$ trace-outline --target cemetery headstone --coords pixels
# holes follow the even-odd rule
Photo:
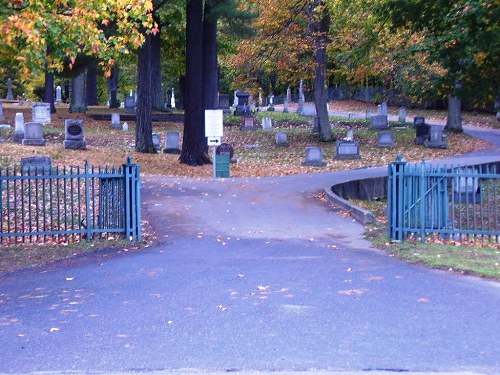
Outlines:
[[[425,124],[425,119],[424,117],[416,116],[415,118],[414,116],[413,125],[414,127],[418,127],[417,126]]]
[[[238,98],[236,94],[237,92],[237,90],[234,91],[233,104],[233,106],[235,109],[238,104]]]
[[[242,117],[241,125],[240,129],[244,131],[253,131],[257,129],[256,126],[256,121],[255,117],[250,115],[247,115]]]
[[[312,132],[314,134],[316,134],[320,132],[319,125],[319,120],[317,116],[314,117]]]
[[[9,100],[13,100],[14,98],[12,90],[12,79],[9,77],[7,80],[7,95],[6,99]]]
[[[169,110],[173,107],[171,105],[172,93],[171,89],[168,89],[167,92],[167,99],[165,105],[167,110]]]
[[[388,119],[387,115],[377,115],[371,117],[371,129],[374,130],[384,130],[389,128]]]
[[[174,88],[172,88],[171,101],[171,108],[176,108],[176,104],[175,93]]]
[[[160,135],[156,133],[152,133],[152,139],[153,145],[155,149],[156,152],[159,152],[161,148],[161,142]]]
[[[480,189],[479,178],[472,175],[478,174],[478,170],[474,168],[462,167],[464,168],[459,168],[455,171],[460,175],[462,174],[465,176],[458,176],[454,178],[453,184],[453,188],[454,200],[460,203],[466,203],[464,202],[473,203],[481,203],[481,193]]]
[[[341,160],[350,159],[360,159],[359,143],[355,141],[337,141],[336,146],[336,156],[335,154],[336,159],[343,159]]]
[[[16,113],[15,116],[15,126],[13,138],[14,142],[19,143],[21,143],[25,136],[25,126],[24,117],[23,113]]]
[[[399,110],[398,119],[398,121],[403,123],[406,122],[407,112],[407,111],[405,107],[401,107]]]
[[[291,90],[290,86],[287,87],[286,96],[286,101],[289,103],[293,102],[292,101],[292,97]]]
[[[279,146],[286,147],[289,145],[286,132],[279,132],[277,133],[276,134],[276,145]]]
[[[129,130],[129,126],[127,122],[124,122],[122,126],[122,131],[123,131],[125,132]]]
[[[300,80],[299,85],[299,96],[297,112],[298,113],[301,115],[303,114],[305,99],[304,93],[303,90],[303,82],[304,81]]]
[[[388,103],[384,102],[377,106],[378,110],[377,113],[378,115],[387,116],[388,114],[388,109],[387,104]]]
[[[43,136],[43,124],[34,122],[30,122],[25,124],[25,133],[24,138],[22,141],[22,145],[41,146],[45,146],[46,143]]]
[[[230,106],[229,100],[229,96],[226,94],[219,94],[219,108],[224,110],[228,110]]]
[[[288,113],[289,111],[289,103],[287,99],[284,100],[283,113]]]
[[[305,153],[305,160],[302,164],[303,166],[307,166],[322,167],[327,165],[327,164],[323,159],[323,150],[319,147],[307,147]]]
[[[180,154],[180,137],[179,132],[173,131],[167,131],[165,134],[165,147],[163,151],[164,153],[173,154]]]
[[[272,130],[272,119],[267,117],[262,119],[262,128],[264,131],[268,131]]]
[[[244,116],[249,114],[249,101],[250,94],[247,92],[243,90],[237,90],[236,92],[237,100],[237,104],[234,115],[239,116]]]
[[[434,148],[447,149],[448,147],[448,142],[446,137],[443,133],[443,127],[436,125],[430,127],[429,136],[424,142],[425,147],[430,148]]]
[[[84,137],[83,124],[83,120],[79,119],[65,119],[65,139],[63,142],[63,146],[67,149],[86,150],[86,143]]]
[[[60,85],[59,84],[56,88],[56,96],[55,103],[62,103],[62,89]]]
[[[269,94],[268,101],[268,106],[267,111],[275,111],[274,104],[274,96],[272,93],[270,96]]]
[[[135,113],[135,98],[133,95],[129,95],[125,97],[124,107],[126,113]]]
[[[347,132],[347,134],[345,140],[348,141],[354,141],[354,131],[351,129],[350,128]]]
[[[50,103],[39,102],[37,103],[33,103],[32,106],[32,122],[37,122],[41,123],[45,125],[51,122],[51,107]]]
[[[5,119],[4,115],[2,102],[0,102],[0,121],[4,121]]]
[[[430,130],[430,126],[424,123],[419,123],[419,124],[415,126],[416,135],[414,143],[418,145],[423,145],[425,141],[429,140]]]
[[[379,132],[378,135],[378,141],[377,146],[381,148],[385,147],[392,148],[395,146],[394,134],[391,132]]]
[[[52,160],[50,157],[42,156],[33,156],[31,157],[26,157],[21,159],[21,169],[23,174],[46,174],[51,172],[52,168]]]
[[[111,128],[114,129],[122,129],[122,126],[120,122],[120,114],[118,113],[112,113],[111,116]]]
[[[316,106],[313,104],[304,104],[303,107],[301,115],[306,116],[316,116]]]
[[[85,89],[86,79],[85,75],[85,71],[82,71],[81,73],[75,76],[71,80],[71,95],[70,112],[75,113],[85,113],[87,110],[87,101]]]

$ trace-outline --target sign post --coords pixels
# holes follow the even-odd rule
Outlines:
[[[205,137],[207,137],[207,142],[208,146],[213,146],[213,177],[216,178],[216,147],[221,143],[221,139],[223,135],[223,110],[205,110]]]

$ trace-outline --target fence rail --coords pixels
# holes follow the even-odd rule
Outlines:
[[[402,241],[409,236],[418,237],[423,243],[428,235],[436,235],[447,238],[467,239],[480,237],[499,242],[500,238],[500,174],[495,165],[471,166],[448,166],[430,165],[423,162],[419,164],[408,164],[400,157],[396,162],[389,165],[388,191],[389,235],[390,239],[396,241]]]
[[[10,244],[28,242],[54,242],[77,241],[82,238],[91,239],[95,235],[121,234],[137,242],[141,238],[140,211],[140,168],[128,158],[127,163],[119,167],[108,167],[104,168],[91,166],[86,163],[84,167],[41,167],[0,169],[0,244]]]

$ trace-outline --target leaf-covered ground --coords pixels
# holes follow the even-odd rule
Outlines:
[[[368,129],[368,122],[332,118],[331,122],[334,133],[338,139],[345,137],[347,129],[355,129],[355,140],[360,142],[361,159],[344,161],[335,159],[335,142],[323,143],[318,140],[318,136],[312,133],[312,119],[294,115],[288,116],[276,112],[264,114],[273,117],[273,131],[242,131],[232,118],[232,124],[224,127],[224,141],[234,146],[236,163],[231,165],[231,177],[246,177],[295,174],[341,170],[386,165],[394,160],[398,154],[402,153],[408,161],[439,158],[489,147],[487,143],[469,137],[463,134],[448,134],[449,146],[448,150],[430,149],[414,145],[414,129],[395,130],[396,148],[377,148],[377,133]],[[110,109],[103,107],[92,107],[87,114],[70,114],[66,105],[60,105],[52,116],[52,122],[45,127],[46,147],[22,146],[11,141],[13,129],[1,131],[5,141],[0,146],[0,167],[18,167],[22,157],[37,155],[50,156],[54,165],[65,166],[81,166],[85,160],[94,166],[119,165],[125,162],[126,157],[131,156],[134,162],[140,164],[142,174],[155,175],[212,176],[212,166],[192,167],[179,163],[178,155],[160,153],[156,154],[142,154],[134,151],[135,133],[135,123],[129,122],[129,131],[110,129],[110,121],[95,121],[89,115],[93,113],[111,113]],[[65,118],[80,118],[84,120],[84,128],[87,150],[67,150],[61,145],[64,138],[64,122]],[[376,106],[350,100],[330,102],[330,109],[334,111],[357,112],[363,113],[367,109],[376,110]],[[320,146],[327,166],[322,168],[301,166],[305,156],[305,149],[310,146]],[[3,103],[5,121],[13,126],[16,112],[23,112],[27,123],[31,118],[31,106],[27,104],[22,106]],[[496,118],[492,115],[482,115],[464,114],[464,123],[490,127],[496,126]],[[182,122],[155,122],[153,131],[161,135],[163,147],[165,132],[171,130],[180,132],[182,137]],[[432,122],[441,122],[446,114],[441,112],[410,111],[409,116],[424,115]],[[289,147],[276,146],[275,139],[277,131],[287,131]],[[257,119],[258,124],[263,115],[261,112]],[[389,110],[396,113],[397,107]]]

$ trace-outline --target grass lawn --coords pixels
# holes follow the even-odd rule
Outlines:
[[[463,134],[448,134],[449,146],[448,150],[430,149],[414,145],[414,131],[411,127],[395,130],[396,148],[377,148],[377,132],[370,130],[368,121],[331,118],[332,130],[337,138],[344,138],[348,129],[354,129],[354,139],[360,142],[361,159],[347,161],[334,159],[335,143],[321,143],[316,135],[311,132],[313,118],[301,117],[294,113],[285,114],[278,111],[257,114],[257,123],[264,116],[273,118],[273,130],[244,132],[239,129],[239,117],[225,117],[224,140],[234,147],[237,163],[231,166],[231,177],[257,177],[343,170],[386,165],[391,162],[401,153],[409,161],[441,158],[490,147],[488,143],[471,138]],[[53,165],[64,166],[82,166],[85,160],[94,166],[119,165],[124,163],[127,156],[131,156],[133,161],[141,166],[141,173],[147,175],[204,176],[209,178],[212,174],[212,166],[190,167],[179,163],[177,155],[160,153],[156,154],[142,154],[134,151],[135,133],[135,124],[129,121],[129,132],[110,129],[110,122],[92,120],[90,115],[94,113],[110,113],[116,111],[103,107],[91,107],[87,114],[70,114],[66,105],[60,105],[52,116],[52,121],[45,129],[46,147],[22,146],[11,142],[13,129],[2,131],[1,135],[6,141],[0,145],[0,168],[19,167],[22,157],[37,155],[51,157]],[[385,247],[387,251],[409,261],[425,262],[435,267],[472,272],[488,277],[499,279],[499,253],[498,244],[487,247],[468,244],[459,246],[455,244],[447,251],[443,244],[424,245],[408,243],[396,251],[394,245]],[[20,248],[3,248],[0,252],[0,273],[51,262],[58,259],[72,257],[80,253],[113,246],[128,251],[137,250],[137,245],[105,241],[75,245],[58,246],[59,250],[45,246],[24,246]],[[84,120],[84,128],[87,150],[65,150],[62,145],[64,138],[64,122],[65,118],[80,118]],[[300,165],[304,161],[305,147],[318,146],[323,148],[323,156],[328,165],[324,168],[308,167]],[[330,110],[363,113],[367,110],[376,111],[376,106],[354,101],[339,101],[330,103]],[[464,114],[464,124],[493,128],[499,126],[493,114]],[[23,111],[26,123],[31,117],[31,108],[29,104],[21,106],[3,102],[5,121],[13,126],[15,113]],[[424,116],[428,121],[437,123],[445,121],[446,113],[437,111],[425,111],[409,110],[409,117]],[[182,122],[154,122],[153,131],[161,135],[163,145],[164,132],[171,130],[182,133]],[[289,147],[276,146],[275,139],[277,131],[287,131]],[[490,270],[476,273],[477,259],[490,264]],[[373,239],[379,247],[385,243],[383,233],[372,228],[372,233],[380,233]],[[397,114],[397,108],[390,108],[390,113]],[[461,260],[464,253],[469,260]]]

